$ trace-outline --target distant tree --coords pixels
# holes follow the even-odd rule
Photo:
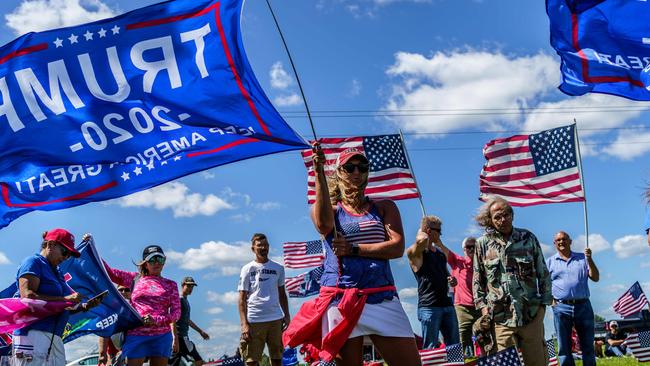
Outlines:
[[[604,322],[606,319],[603,317],[597,314],[594,314],[594,321],[597,322]]]

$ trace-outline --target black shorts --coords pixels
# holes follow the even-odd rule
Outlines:
[[[169,362],[170,365],[176,365],[180,364],[181,357],[186,359],[191,358],[192,361],[201,361],[203,360],[193,342],[188,339],[190,338],[186,336],[180,338],[179,343],[179,352],[173,355]]]

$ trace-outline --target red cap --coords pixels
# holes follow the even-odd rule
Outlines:
[[[366,162],[367,164],[368,160],[365,154],[361,149],[357,148],[348,148],[340,153],[337,159],[337,163],[336,166],[338,167],[348,162],[351,158],[355,156],[359,156],[363,158]]]
[[[55,241],[63,246],[70,251],[71,255],[77,258],[80,257],[80,253],[75,249],[75,245],[74,243],[75,239],[73,235],[65,229],[58,228],[48,231],[43,240],[51,241]]]

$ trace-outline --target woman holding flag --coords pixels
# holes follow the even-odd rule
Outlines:
[[[112,281],[118,285],[132,288],[131,303],[135,309],[142,317],[145,326],[127,331],[122,350],[130,366],[142,366],[147,356],[151,366],[166,366],[173,350],[178,351],[178,340],[172,336],[172,328],[174,324],[180,317],[180,301],[177,284],[172,280],[163,278],[161,274],[166,261],[166,257],[161,247],[151,244],[144,249],[141,261],[138,265],[139,272],[128,272],[111,268],[104,262],[105,267]]]
[[[390,200],[372,201],[364,193],[368,182],[369,162],[363,151],[353,148],[345,150],[338,155],[335,171],[328,183],[324,170],[325,156],[318,143],[314,143],[314,155],[316,200],[312,208],[311,217],[317,229],[326,239],[324,269],[319,297],[304,304],[282,337],[286,346],[294,347],[300,344],[312,345],[319,349],[321,359],[328,361],[335,359],[338,365],[358,365],[362,363],[363,336],[369,336],[385,360],[390,365],[420,365],[421,363],[411,326],[398,298],[388,260],[401,257],[404,251],[404,240],[400,214],[396,205]]]

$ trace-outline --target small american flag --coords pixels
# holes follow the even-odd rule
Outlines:
[[[365,193],[369,198],[387,198],[395,200],[407,199],[419,197],[419,193],[409,166],[400,135],[393,135],[367,136],[344,138],[324,138],[319,140],[326,157],[325,171],[328,175],[334,172],[337,158],[339,153],[349,148],[357,148],[365,153],[370,163],[368,182]],[[315,176],[313,168],[311,150],[303,150],[302,154],[308,173],[308,203],[312,204],[315,200]]]
[[[461,344],[455,344],[450,346],[433,349],[425,349],[419,351],[423,366],[445,366],[464,365],[464,358]]]
[[[290,297],[305,297],[313,295],[319,292],[320,288],[320,279],[324,271],[323,265],[310,271],[294,277],[289,277],[285,279],[285,287]]]
[[[302,242],[287,242],[283,244],[284,258],[284,264],[286,268],[298,269],[319,266],[323,263],[324,257],[323,249],[321,240],[314,240],[316,241]]]
[[[483,151],[486,161],[480,175],[480,185],[481,199],[484,200],[493,195],[501,196],[514,206],[527,206],[550,203],[571,202],[585,201],[578,165],[577,152],[575,140],[575,125],[571,125],[540,132],[535,134],[515,136],[492,140],[485,145]]]
[[[558,366],[557,354],[556,353],[555,347],[555,343],[554,339],[550,339],[546,341],[547,350],[548,362],[548,366]]]
[[[11,354],[12,348],[12,336],[8,333],[0,333],[0,356],[7,356]]]
[[[613,308],[616,313],[620,314],[623,318],[628,317],[635,314],[648,307],[648,301],[640,285],[637,280],[631,287],[628,291],[627,291],[614,303]]]
[[[373,243],[382,242],[386,240],[386,233],[384,225],[380,222],[375,220],[370,220],[353,223],[342,224],[340,232],[344,234],[345,238],[350,244]]]
[[[238,357],[226,357],[221,359],[214,362],[214,366],[244,366],[244,363],[242,359]]]
[[[638,333],[633,333],[629,334],[625,341],[626,346],[632,351],[634,357],[636,358],[638,362],[650,362],[650,331],[645,331]]]
[[[510,347],[493,355],[479,358],[477,364],[479,366],[521,366],[522,364],[520,357],[515,347]]]

